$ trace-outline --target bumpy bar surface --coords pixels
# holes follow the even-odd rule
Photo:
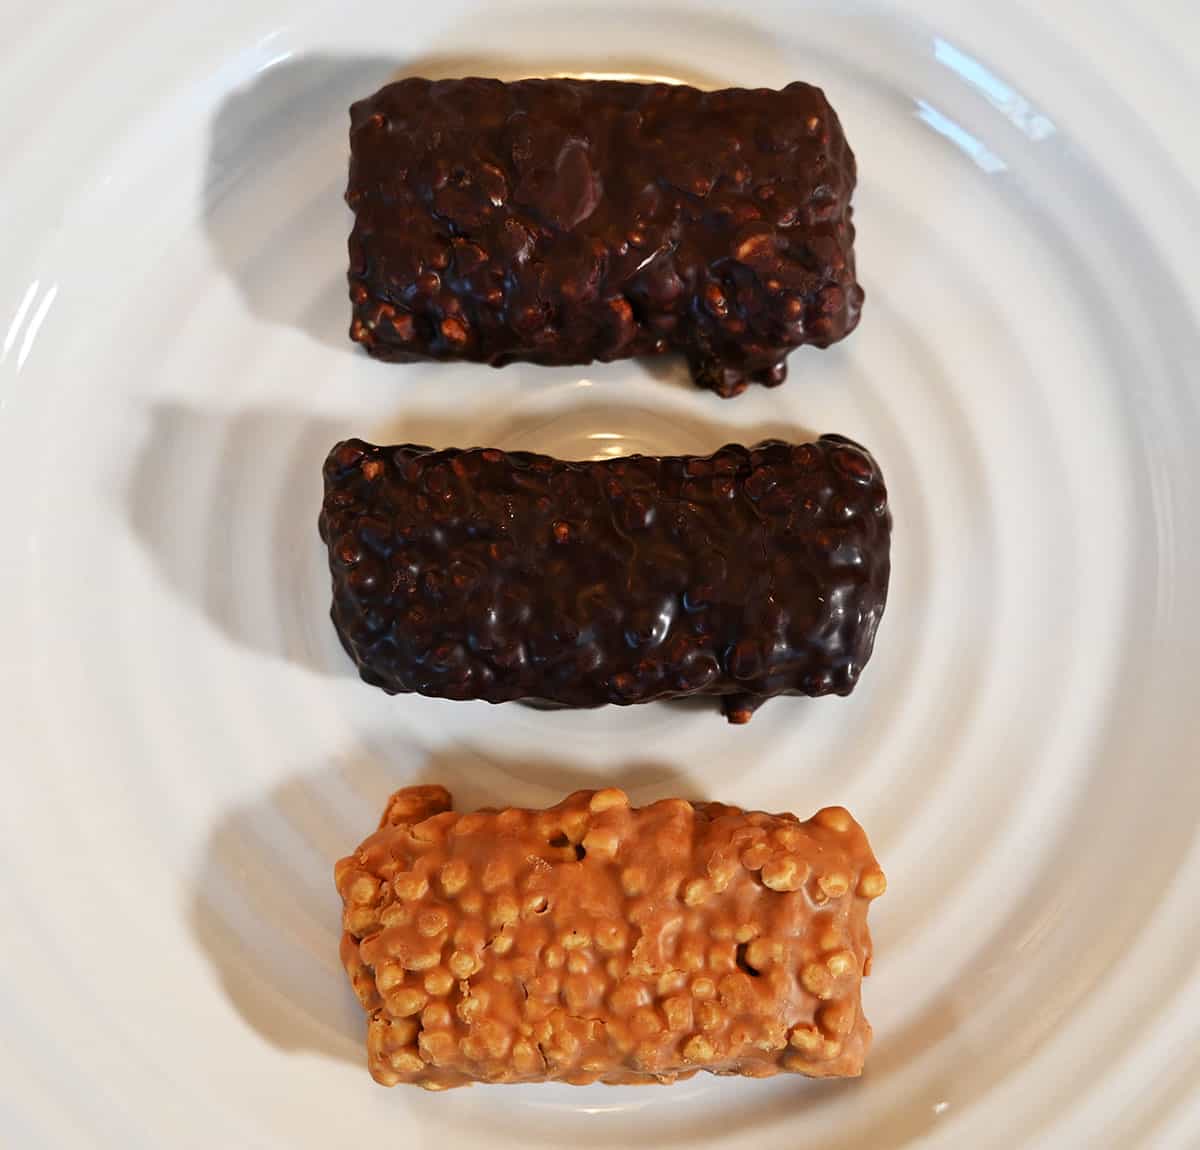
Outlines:
[[[631,457],[573,464],[538,455],[485,449],[435,451],[421,446],[376,447],[354,439],[336,446],[327,458],[320,532],[329,546],[335,627],[365,680],[388,691],[495,702],[522,699],[573,707],[636,703],[695,694],[720,695],[730,721],[745,722],[764,699],[781,694],[849,694],[870,654],[887,595],[891,517],[880,471],[866,450],[839,436],[827,436],[803,446],[769,440],[753,448],[730,445],[707,457]]]
[[[697,383],[730,397],[754,381],[774,386],[786,377],[785,355],[803,343],[826,348],[856,327],[864,296],[855,279],[851,202],[856,162],[822,90],[797,82],[783,89],[702,91],[687,86],[559,79],[503,83],[492,78],[432,81],[412,77],[389,85],[351,107],[351,160],[347,199],[356,216],[350,240],[351,337],[378,358],[394,361],[466,359],[500,366],[517,360],[560,365],[682,351]]]
[[[672,798],[635,810],[622,790],[578,791],[551,809],[455,812],[443,787],[410,787],[393,794],[377,832],[334,868],[344,906],[341,957],[368,1018],[368,1063],[374,1079],[387,1086],[407,1081],[433,1090],[484,1082],[670,1083],[701,1070],[763,1078],[786,1070],[817,1077],[859,1075],[872,1035],[861,1009],[860,989],[873,957],[866,910],[887,885],[862,829],[842,807],[825,808],[808,820]]]

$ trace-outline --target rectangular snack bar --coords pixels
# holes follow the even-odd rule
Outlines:
[[[388,1086],[406,1081],[435,1091],[472,1082],[669,1083],[703,1070],[761,1078],[788,1071],[819,1077],[860,1075],[872,1034],[860,1007],[861,978],[870,972],[872,953],[866,910],[887,885],[862,829],[842,807],[825,808],[808,820],[672,798],[635,810],[622,790],[579,791],[549,810],[488,810],[459,815],[443,787],[407,787],[392,796],[377,832],[334,868],[344,906],[341,957],[368,1018],[368,1064],[374,1079]]]
[[[849,694],[870,654],[886,600],[889,572],[890,516],[884,483],[870,454],[844,437],[827,436],[804,446],[769,440],[753,448],[730,445],[707,457],[634,457],[568,463],[545,456],[485,449],[435,451],[421,446],[376,447],[354,439],[335,446],[327,459],[320,533],[329,546],[335,628],[365,679],[389,692],[494,702],[521,699],[573,707],[636,703],[689,695],[720,695],[730,721],[745,722],[764,699],[781,694]]]
[[[803,343],[826,347],[854,330],[864,297],[855,277],[851,205],[857,170],[837,117],[820,89],[798,82],[784,88],[704,92],[687,86],[564,79],[431,81],[412,77],[389,85],[351,107],[351,158],[347,200],[355,215],[350,252],[351,337],[378,358],[394,361],[465,359],[499,366],[520,360],[543,364],[576,364],[679,351],[687,356],[696,383],[732,397],[753,381],[775,386],[786,377],[785,355]]]

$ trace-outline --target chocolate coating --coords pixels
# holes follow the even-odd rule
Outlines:
[[[594,462],[565,462],[535,454],[484,449],[435,451],[421,446],[376,447],[355,439],[337,445],[327,458],[320,533],[329,546],[335,627],[365,680],[391,693],[410,692],[455,699],[536,700],[569,707],[635,703],[694,694],[721,695],[730,721],[745,722],[764,699],[781,694],[849,694],[868,660],[886,601],[891,521],[884,482],[867,451],[838,435],[799,446],[771,440],[752,448],[730,445],[707,457],[632,457]]]
[[[826,348],[856,327],[864,295],[855,278],[851,200],[856,174],[854,157],[822,90],[799,82],[784,88],[703,92],[687,86],[572,80],[410,79],[391,84],[351,107],[351,161],[347,200],[356,217],[350,240],[351,337],[384,361],[468,359],[499,366],[519,360],[543,364],[575,364],[673,352],[686,354],[696,382],[725,396],[737,395],[751,380],[774,386],[786,377],[786,354],[804,343]]]

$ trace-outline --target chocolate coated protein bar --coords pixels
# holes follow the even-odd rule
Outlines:
[[[350,240],[351,337],[384,360],[465,359],[499,366],[520,360],[544,364],[573,364],[671,352],[686,354],[696,383],[731,397],[753,382],[782,383],[787,352],[806,343],[826,348],[857,325],[864,294],[855,279],[851,201],[856,175],[854,157],[822,90],[797,82],[782,89],[702,91],[687,86],[559,79],[504,83],[493,79],[429,80],[413,78],[393,83],[351,107],[351,160],[347,200],[356,217]]]
[[[329,546],[335,627],[365,680],[386,690],[457,699],[532,700],[573,707],[635,703],[694,694],[721,695],[730,720],[744,723],[763,699],[780,694],[849,694],[869,657],[886,599],[889,571],[890,518],[883,479],[869,453],[843,437],[827,436],[803,446],[770,440],[752,448],[730,445],[707,457],[631,457],[592,462],[564,462],[540,455],[485,449],[435,451],[421,446],[376,447],[354,439],[336,446],[327,458],[320,532]]]
[[[873,957],[866,910],[887,885],[861,828],[842,807],[824,808],[808,821],[675,798],[634,810],[622,790],[579,791],[549,810],[493,810],[457,815],[443,787],[412,787],[393,794],[378,830],[334,870],[344,905],[341,957],[368,1018],[368,1063],[380,1084],[415,1083],[434,1091],[473,1082],[674,1082],[700,1070],[762,1078],[787,1070],[815,1077],[859,1075],[872,1033],[861,1011],[860,989]]]

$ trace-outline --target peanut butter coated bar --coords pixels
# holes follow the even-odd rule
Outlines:
[[[867,450],[838,435],[803,445],[770,440],[751,448],[731,444],[710,456],[634,457],[571,463],[536,454],[483,449],[438,451],[415,445],[380,447],[352,439],[336,446],[327,458],[320,531],[329,548],[334,626],[365,680],[387,691],[496,703],[519,699],[572,707],[638,703],[691,695],[719,695],[730,722],[746,722],[764,700],[780,694],[850,694],[871,654],[887,597],[891,521],[883,478]]]
[[[866,911],[887,885],[863,831],[843,807],[825,808],[807,820],[673,798],[635,809],[621,790],[579,791],[548,810],[504,809],[458,814],[445,788],[421,785],[392,795],[378,830],[334,869],[344,907],[341,958],[367,1016],[368,1066],[381,1084],[413,1083],[434,1091],[480,1082],[672,1083],[698,1071],[764,1078],[785,1071],[820,1077],[860,1075],[872,1034],[861,1010],[860,989],[873,957]]]
[[[351,107],[351,166],[346,198],[356,217],[350,240],[351,337],[379,359],[403,362],[425,359],[576,364],[674,352],[685,354],[697,384],[732,397],[754,382],[774,386],[785,379],[787,353],[805,343],[825,348],[855,329],[864,297],[855,275],[851,202],[856,166],[836,115],[820,89],[798,82],[784,88],[704,92],[687,86],[564,79],[435,81],[411,77],[389,85]]]

